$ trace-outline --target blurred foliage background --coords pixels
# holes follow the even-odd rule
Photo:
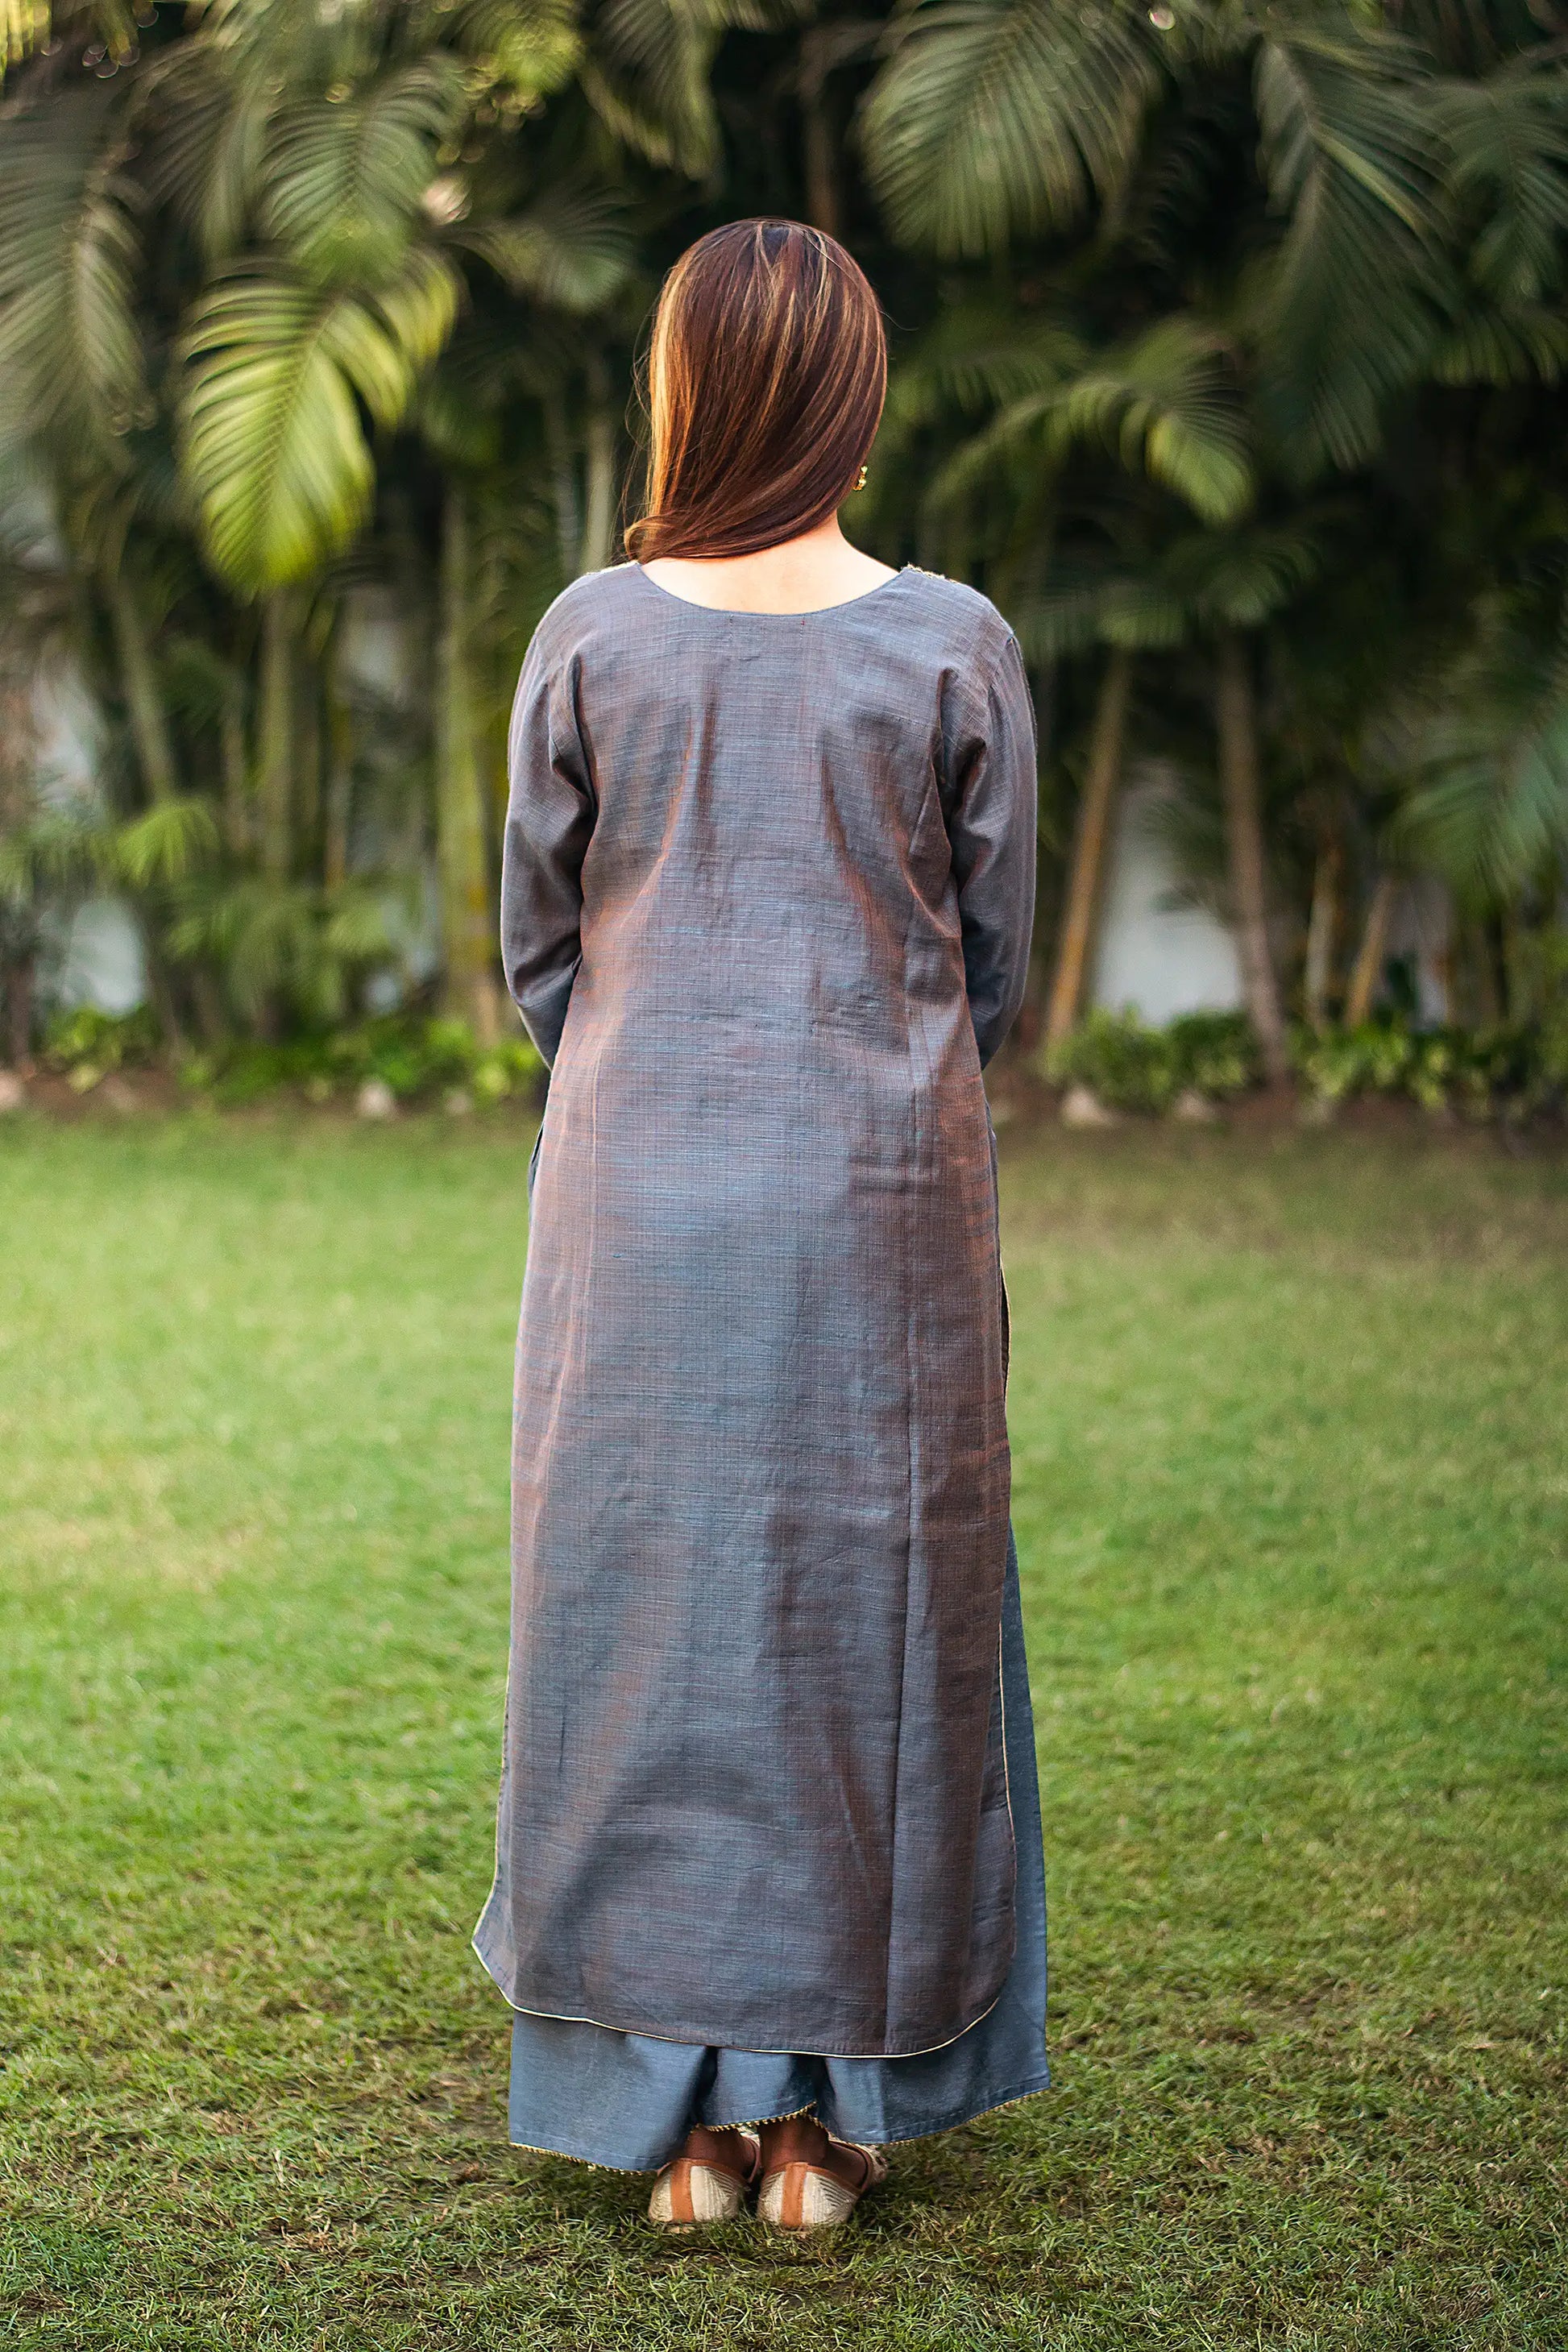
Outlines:
[[[480,1057],[503,1037],[493,912],[507,709],[521,651],[543,605],[578,572],[620,559],[620,522],[637,492],[636,365],[660,273],[696,234],[753,212],[808,217],[850,244],[887,305],[894,357],[888,412],[851,529],[874,551],[975,581],[1014,622],[1031,666],[1041,724],[1041,927],[1024,1048],[1113,1089],[1129,1042],[1081,1023],[1116,794],[1131,757],[1160,756],[1180,782],[1167,816],[1184,890],[1232,926],[1244,980],[1247,1073],[1342,1092],[1393,1061],[1421,1085],[1558,1099],[1568,1072],[1562,920],[1568,828],[1568,512],[1556,386],[1568,357],[1568,23],[1549,0],[0,0],[0,940],[8,1058],[24,1066],[43,1039],[39,975],[63,914],[105,889],[133,905],[148,953],[153,1045],[213,1066],[323,1039],[398,1002]],[[1451,903],[1449,1021],[1435,1057],[1389,1015],[1384,952],[1394,892],[1419,874],[1441,877]],[[86,686],[100,731],[94,791],[64,791],[39,751],[37,681],[64,661]],[[354,656],[355,615],[372,612],[396,656],[378,683]]]

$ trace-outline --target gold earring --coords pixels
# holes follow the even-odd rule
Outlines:
[[[857,482],[855,486],[857,490],[865,490],[868,481],[868,466],[863,463],[859,469]]]

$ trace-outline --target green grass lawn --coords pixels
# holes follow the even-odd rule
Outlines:
[[[505,2141],[506,2012],[467,1948],[489,1875],[506,1619],[505,1483],[511,1337],[524,1246],[526,1135],[517,1129],[189,1121],[0,1131],[0,2343],[67,2347],[612,2347],[763,2352],[763,2347],[1545,2347],[1568,2342],[1563,1531],[1568,1496],[1568,1176],[1471,1139],[1004,1134],[1018,1521],[1038,1721],[1052,1922],[1054,2091],[957,2134],[900,2151],[889,2184],[833,2247],[781,2245],[745,2223],[705,2241],[663,2242],[641,2220],[647,2182],[511,2151]]]

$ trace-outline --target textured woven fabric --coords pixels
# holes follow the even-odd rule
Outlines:
[[[693,2125],[723,2126],[761,2121],[810,2108],[834,2136],[857,2143],[888,2144],[939,2133],[1047,2086],[1046,1895],[1034,1734],[1016,1561],[1010,1557],[1004,1598],[1003,1648],[1006,1759],[1017,1848],[1016,1950],[1001,1995],[986,2014],[950,2044],[915,2057],[847,2058],[698,2047],[517,2011],[512,2014],[509,2131],[514,2143],[621,2170],[654,2170],[672,2159]]]
[[[1020,1001],[1032,911],[1036,791],[1032,714],[1016,641],[984,597],[914,569],[846,605],[801,616],[715,613],[666,594],[634,564],[576,583],[541,623],[518,688],[503,880],[503,946],[510,990],[553,1072],[538,1160],[517,1360],[513,1468],[513,1630],[495,1884],[475,1944],[514,2007],[678,2042],[854,2057],[919,2053],[954,2040],[997,1999],[1014,1951],[1014,1843],[1003,1758],[998,1649],[1009,1486],[994,1152],[980,1074]]]

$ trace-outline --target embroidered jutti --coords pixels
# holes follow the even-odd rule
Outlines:
[[[1015,1855],[999,1668],[1009,1483],[994,1152],[980,1074],[1020,1002],[1032,911],[1036,784],[1031,709],[1016,640],[984,597],[912,567],[854,602],[807,615],[718,613],[668,595],[632,564],[577,582],[544,616],[523,668],[512,725],[502,916],[509,986],[552,1073],[537,1163],[514,1391],[512,1636],[495,1882],[475,1945],[514,2008],[677,2042],[856,2058],[931,2052],[962,2035],[997,1999],[1013,1958]]]

